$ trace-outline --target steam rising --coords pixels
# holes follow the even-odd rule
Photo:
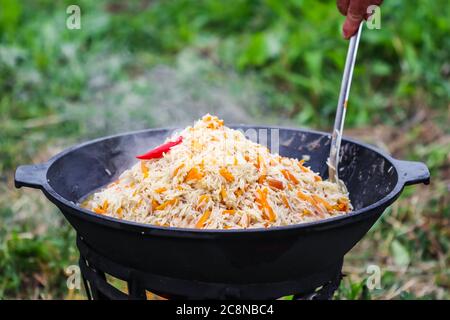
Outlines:
[[[116,70],[123,68],[119,58],[102,59],[95,67],[90,77],[86,102],[82,104],[70,105],[67,109],[68,117],[80,119],[83,124],[82,134],[86,139],[105,135],[155,127],[182,127],[189,125],[206,113],[214,114],[225,120],[227,124],[236,123],[256,124],[272,122],[267,120],[270,116],[268,112],[269,108],[264,102],[264,96],[257,84],[248,77],[239,75],[231,71],[224,71],[213,65],[209,60],[200,58],[189,50],[179,55],[177,63],[173,66],[159,65],[132,76],[128,79],[115,79]]]

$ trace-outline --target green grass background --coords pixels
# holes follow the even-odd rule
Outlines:
[[[73,230],[41,193],[30,189],[18,190],[13,189],[13,171],[18,164],[43,162],[66,146],[101,135],[175,123],[186,124],[204,111],[214,112],[229,120],[291,125],[327,130],[331,129],[347,45],[339,33],[343,20],[332,1],[302,0],[198,0],[84,1],[0,0],[0,298],[67,299],[82,298],[84,293],[67,289],[64,269],[77,261]],[[344,269],[346,276],[335,297],[343,299],[448,299],[450,282],[449,255],[450,121],[450,6],[447,0],[413,1],[389,0],[381,8],[381,30],[364,29],[357,61],[346,123],[346,133],[387,150],[397,157],[426,162],[432,173],[432,185],[409,187],[362,241],[347,255]],[[71,3],[81,7],[81,30],[66,29],[66,8]],[[372,264],[379,266],[381,273],[381,289],[369,290],[366,285],[367,267]]]

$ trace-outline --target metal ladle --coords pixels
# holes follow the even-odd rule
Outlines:
[[[340,149],[345,118],[348,100],[351,84],[354,67],[359,43],[362,29],[362,23],[361,23],[356,34],[350,38],[348,50],[341,85],[334,126],[331,137],[332,137],[330,150],[330,154],[328,159],[329,179],[331,181],[337,183],[342,187],[338,175],[339,151]]]

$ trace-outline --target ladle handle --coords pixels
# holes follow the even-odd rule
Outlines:
[[[344,70],[341,85],[335,118],[335,122],[331,136],[331,142],[330,153],[328,162],[329,170],[329,179],[334,182],[339,182],[338,173],[339,153],[342,137],[349,94],[351,85],[353,72],[358,48],[362,29],[363,21],[360,25],[356,34],[350,38]]]

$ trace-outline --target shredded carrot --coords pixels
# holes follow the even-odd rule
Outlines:
[[[180,165],[174,170],[173,174],[173,178],[174,177],[178,174],[179,170],[183,168],[184,167],[184,163]]]
[[[201,195],[198,200],[197,206],[197,210],[204,206],[209,200],[210,199],[209,195]]]
[[[134,210],[135,209],[141,206],[143,201],[143,199],[140,199],[136,205],[134,206]]]
[[[348,199],[344,198],[340,198],[336,201],[338,202],[332,207],[336,210],[341,211],[348,211],[349,209],[349,204]]]
[[[261,210],[263,208],[263,204],[265,199],[265,196],[261,189],[257,189],[256,192],[257,192],[256,203],[258,204],[258,208]]]
[[[193,167],[188,173],[185,179],[186,182],[194,180],[200,180],[204,175],[195,167]]]
[[[291,181],[292,182],[295,184],[297,184],[300,182],[294,177],[296,176],[292,175],[288,170],[288,174]]]
[[[237,189],[234,193],[236,197],[240,197],[244,192],[240,189]]]
[[[94,207],[94,212],[98,214],[105,214],[106,212],[106,210],[102,209],[100,205],[99,207],[95,208]]]
[[[232,182],[233,182],[235,178],[234,177],[227,169],[227,168],[224,167],[219,170],[220,175],[225,178],[226,181],[231,183]]]
[[[204,170],[204,166],[205,166],[204,160],[203,159],[199,165],[200,169],[203,170]]]
[[[282,200],[284,204],[287,208],[291,209],[291,208],[288,201],[286,196],[284,194],[282,197]]]
[[[267,175],[261,175],[258,179],[258,183],[261,184],[262,184],[266,181]]]
[[[300,190],[297,192],[297,196],[301,199],[308,202],[314,206],[319,212],[323,212],[322,211],[321,207],[319,207],[317,202],[315,198],[314,199],[314,194],[313,196],[309,196],[305,194],[301,191]]]
[[[317,182],[322,181],[322,178],[320,176],[316,175],[315,177],[314,175],[314,180]]]
[[[267,200],[268,189],[264,188],[263,190],[259,189],[256,190],[258,195],[257,199],[256,200],[259,205],[258,206],[263,214],[264,218],[272,222],[276,220],[276,216],[275,213],[272,208],[269,204]]]
[[[262,167],[264,167],[264,160],[261,154],[259,154],[258,153],[256,166],[259,170]]]
[[[207,210],[208,211],[205,211],[196,224],[196,228],[203,228],[205,223],[209,218],[211,214],[211,211]]]
[[[312,198],[309,196],[305,194],[301,191],[300,190],[297,192],[297,196],[302,200],[306,201],[311,202]]]
[[[227,198],[227,193],[225,188],[223,187],[225,186],[222,186],[220,191],[222,198],[222,199],[224,202]]]
[[[143,174],[144,178],[148,178],[149,172],[149,171],[144,161],[141,161],[141,170]]]
[[[311,169],[304,167],[303,163],[304,165],[305,160],[303,159],[297,162],[298,166],[302,171],[306,173],[311,171],[309,170]]]
[[[152,209],[154,210],[158,210],[156,209],[160,204],[155,199],[152,199]]]
[[[116,212],[119,218],[122,219],[123,215],[123,210],[120,206],[120,208],[118,208]]]
[[[248,163],[250,160],[249,156],[247,155],[245,155],[244,158]]]
[[[158,193],[162,193],[168,190],[166,189],[168,188],[163,187],[155,189],[155,192]]]
[[[175,197],[174,199],[168,200],[163,203],[155,208],[157,210],[163,210],[167,207],[171,205],[172,205],[176,204],[178,200]]]
[[[209,195],[201,195],[199,198],[199,203],[203,202],[204,201],[208,201],[209,199]]]
[[[109,204],[107,200],[105,200],[102,205],[101,205],[94,209],[94,212],[98,214],[105,214],[109,206]]]
[[[285,189],[284,188],[284,186],[282,182],[278,180],[274,179],[268,179],[267,181],[270,187],[275,188],[281,190]]]
[[[263,212],[264,216],[271,222],[274,222],[276,220],[276,216],[271,206],[267,204],[264,207]]]
[[[227,210],[225,210],[221,213],[224,214],[231,214],[229,215],[235,214],[235,210],[231,209]]]
[[[224,125],[224,121],[217,118],[217,117],[214,116],[209,118],[203,119],[207,122],[210,122],[207,124],[207,128],[212,129],[218,129],[218,128],[223,126]]]
[[[282,169],[284,170],[281,170],[282,173],[286,180],[288,180],[295,184],[298,184],[299,182],[295,177],[295,176],[291,174],[288,170]]]
[[[281,172],[286,180],[290,180],[289,177],[288,171],[284,169],[282,170],[281,171]]]
[[[302,171],[306,173],[310,172],[310,169],[306,167],[302,167],[304,166],[300,167]]]
[[[259,154],[258,153],[257,163],[257,167],[260,171],[260,176],[258,180],[258,183],[262,184],[265,182],[267,175],[267,170],[265,166],[263,157]]]
[[[321,197],[317,195],[312,195],[312,197],[316,202],[321,204],[325,207],[327,211],[333,211],[333,207],[324,199]]]

